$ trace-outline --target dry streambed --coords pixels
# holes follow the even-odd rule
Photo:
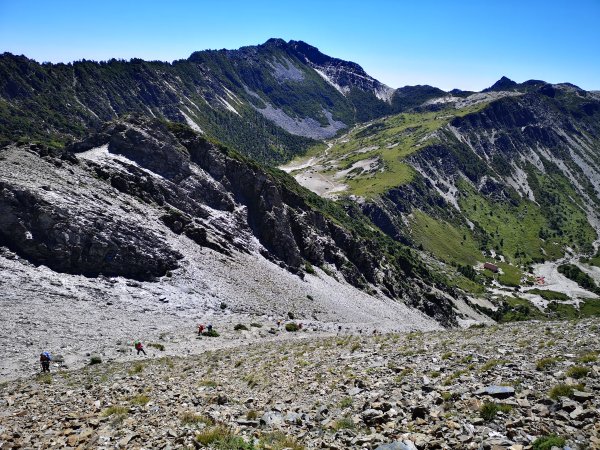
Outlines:
[[[79,371],[68,371],[5,383],[0,389],[0,448],[42,447],[101,448],[193,448],[204,447],[225,449],[274,448],[307,448],[430,449],[437,448],[510,449],[545,448],[569,446],[574,449],[597,448],[600,444],[598,336],[600,319],[577,322],[526,323],[461,330],[361,336],[350,335],[295,341],[259,343],[244,347],[207,352],[199,356],[148,359],[135,362],[92,365]]]

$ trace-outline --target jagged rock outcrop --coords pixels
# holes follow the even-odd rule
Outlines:
[[[118,275],[142,280],[164,275],[170,269],[175,268],[181,255],[169,248],[157,234],[123,218],[107,212],[104,206],[105,201],[89,198],[85,203],[77,201],[78,195],[60,202],[54,201],[55,193],[50,179],[38,192],[27,185],[27,177],[36,176],[37,171],[52,171],[54,164],[75,165],[71,158],[50,158],[43,160],[37,155],[24,162],[12,153],[7,157],[3,157],[0,187],[0,245],[4,245],[37,265],[45,265],[56,271],[90,276],[107,275]],[[4,170],[9,170],[19,175],[11,180]]]

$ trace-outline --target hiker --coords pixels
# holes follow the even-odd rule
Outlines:
[[[198,335],[202,335],[203,332],[205,327],[204,324],[199,324],[198,327]]]
[[[211,323],[210,322],[207,326],[207,330],[209,333],[212,332],[213,327]]]
[[[141,354],[139,353],[142,352],[145,356],[146,354],[146,353],[141,342],[140,341],[136,341],[135,344],[135,348],[137,351],[137,355]]]
[[[50,372],[50,362],[52,358],[51,357],[50,353],[46,351],[45,351],[40,354],[40,360],[42,371],[43,372]]]
[[[282,322],[280,318],[278,321],[277,319],[277,324],[278,330],[281,326],[281,324]]]
[[[342,325],[338,325],[338,334],[342,332]]]

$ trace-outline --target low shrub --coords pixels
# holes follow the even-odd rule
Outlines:
[[[345,397],[340,401],[339,406],[341,408],[346,408],[352,406],[353,402],[353,398],[351,397]]]
[[[139,363],[135,363],[131,369],[129,369],[128,374],[131,375],[139,374],[139,373],[143,372],[144,366],[143,364],[138,362]]]
[[[196,441],[203,446],[211,446],[209,448],[235,450],[248,450],[252,449],[252,445],[244,441],[241,437],[237,436],[230,430],[221,425],[219,426],[212,427],[196,434]]]
[[[101,364],[102,360],[100,356],[92,356],[89,363],[90,365],[94,365]]]
[[[214,424],[214,421],[210,417],[190,411],[188,411],[181,414],[180,417],[181,423],[184,425],[192,425],[203,424],[209,426]]]
[[[510,412],[513,408],[509,405],[505,405],[491,402],[487,402],[482,405],[479,412],[482,418],[487,421],[492,421],[496,416],[498,412],[502,412],[506,413]]]
[[[314,268],[310,262],[306,262],[304,266],[305,270],[305,272],[309,274],[313,274],[314,275],[316,273],[314,269]]]
[[[247,331],[248,329],[248,327],[246,325],[239,323],[235,325],[234,328],[235,331]]]
[[[38,382],[45,384],[52,384],[52,377],[50,373],[42,373],[44,374],[39,374],[36,378]]]
[[[580,356],[577,360],[578,362],[583,363],[592,363],[597,361],[598,357],[597,353],[593,352],[591,352]]]
[[[564,438],[554,435],[548,435],[537,438],[532,444],[532,450],[549,450],[553,447],[563,448],[566,442]]]
[[[107,417],[116,415],[121,416],[125,415],[128,413],[128,409],[126,407],[114,405],[105,409],[102,413],[102,417]]]
[[[569,377],[576,379],[580,379],[585,377],[589,374],[590,370],[588,367],[582,366],[572,366],[566,371],[566,375]]]
[[[571,386],[564,384],[560,383],[562,384],[558,384],[552,388],[550,390],[548,394],[551,399],[557,399],[561,397],[570,397],[573,393],[573,389]]]
[[[277,450],[281,449],[292,450],[304,450],[304,446],[300,445],[295,438],[288,436],[281,431],[276,431],[269,433],[263,434],[260,438],[258,448],[263,449],[270,449]],[[254,447],[246,447],[250,449]]]
[[[480,369],[480,372],[485,372],[499,365],[503,365],[509,362],[507,360],[499,359],[490,359],[492,360],[488,360]]]
[[[285,326],[285,330],[289,332],[296,332],[300,329],[299,328],[297,324],[292,322],[293,323],[287,323]]]
[[[333,424],[332,425],[332,430],[337,431],[345,429],[354,429],[356,425],[354,423],[351,418],[347,417],[342,417],[342,418],[335,420]]]
[[[142,395],[138,395],[132,398],[131,401],[132,404],[142,406],[147,404],[150,400],[150,398],[146,395],[140,394]]]
[[[541,371],[543,371],[548,368],[553,366],[557,363],[558,359],[553,357],[547,357],[549,358],[544,358],[537,361],[536,366],[536,370]]]

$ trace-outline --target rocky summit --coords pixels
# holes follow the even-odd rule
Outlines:
[[[163,357],[163,351],[171,345],[168,336],[150,351],[149,355],[127,363],[95,364],[74,372],[52,367],[50,373],[0,386],[0,448],[141,448],[292,449],[315,448],[340,449],[495,449],[598,448],[600,444],[600,366],[598,360],[598,337],[600,322],[596,319],[577,322],[533,322],[503,326],[473,327],[467,330],[359,335],[343,331],[315,338],[310,330],[291,332],[275,330],[284,339],[275,342],[242,344],[192,357]],[[226,331],[249,338],[258,329],[276,325],[267,323],[246,324]],[[196,340],[192,333],[185,339]]]

